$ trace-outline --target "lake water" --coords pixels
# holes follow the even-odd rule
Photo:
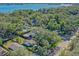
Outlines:
[[[6,5],[8,4],[2,4],[4,5],[0,5],[0,13],[9,13],[14,11],[15,10],[22,10],[31,9],[36,10],[42,8],[54,8],[61,7],[61,5],[59,4],[12,4]]]

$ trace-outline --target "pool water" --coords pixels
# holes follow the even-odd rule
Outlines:
[[[37,10],[41,8],[53,8],[62,7],[62,5],[60,4],[43,4],[45,3],[41,4],[37,3],[39,4],[28,3],[30,4],[1,4],[0,7],[0,13],[7,13],[12,12],[16,10],[23,10],[30,9]]]

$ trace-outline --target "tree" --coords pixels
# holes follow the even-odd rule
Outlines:
[[[37,48],[37,52],[36,53],[41,56],[47,56],[48,54],[47,50],[48,52],[47,48],[39,46]]]
[[[15,31],[21,31],[23,28],[24,27],[23,24],[24,23],[22,19],[18,17],[10,17],[10,15],[8,16],[4,17],[6,16],[0,17],[0,35],[2,38],[11,37],[13,35],[15,34],[12,34],[17,32]],[[11,35],[11,36],[10,36],[10,35]]]
[[[23,44],[25,40],[23,38],[19,37],[15,37],[13,40],[20,44]]]

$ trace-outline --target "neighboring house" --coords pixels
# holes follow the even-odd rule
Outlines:
[[[0,56],[2,56],[6,55],[8,51],[3,48],[0,46]]]
[[[9,49],[13,50],[13,51],[20,48],[25,48],[23,46],[19,44],[14,42],[15,43],[12,43],[9,47]]]
[[[33,33],[27,33],[23,35],[25,37],[30,40],[32,39],[35,34]]]
[[[33,40],[26,40],[23,45],[30,47],[31,46],[35,45],[37,43]]]

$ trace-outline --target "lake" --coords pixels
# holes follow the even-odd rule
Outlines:
[[[0,4],[0,13],[8,13],[12,12],[16,10],[25,10],[30,9],[37,10],[41,8],[55,8],[62,7],[62,5],[60,4],[43,4],[45,3],[41,4],[35,4],[29,3],[31,4]]]

